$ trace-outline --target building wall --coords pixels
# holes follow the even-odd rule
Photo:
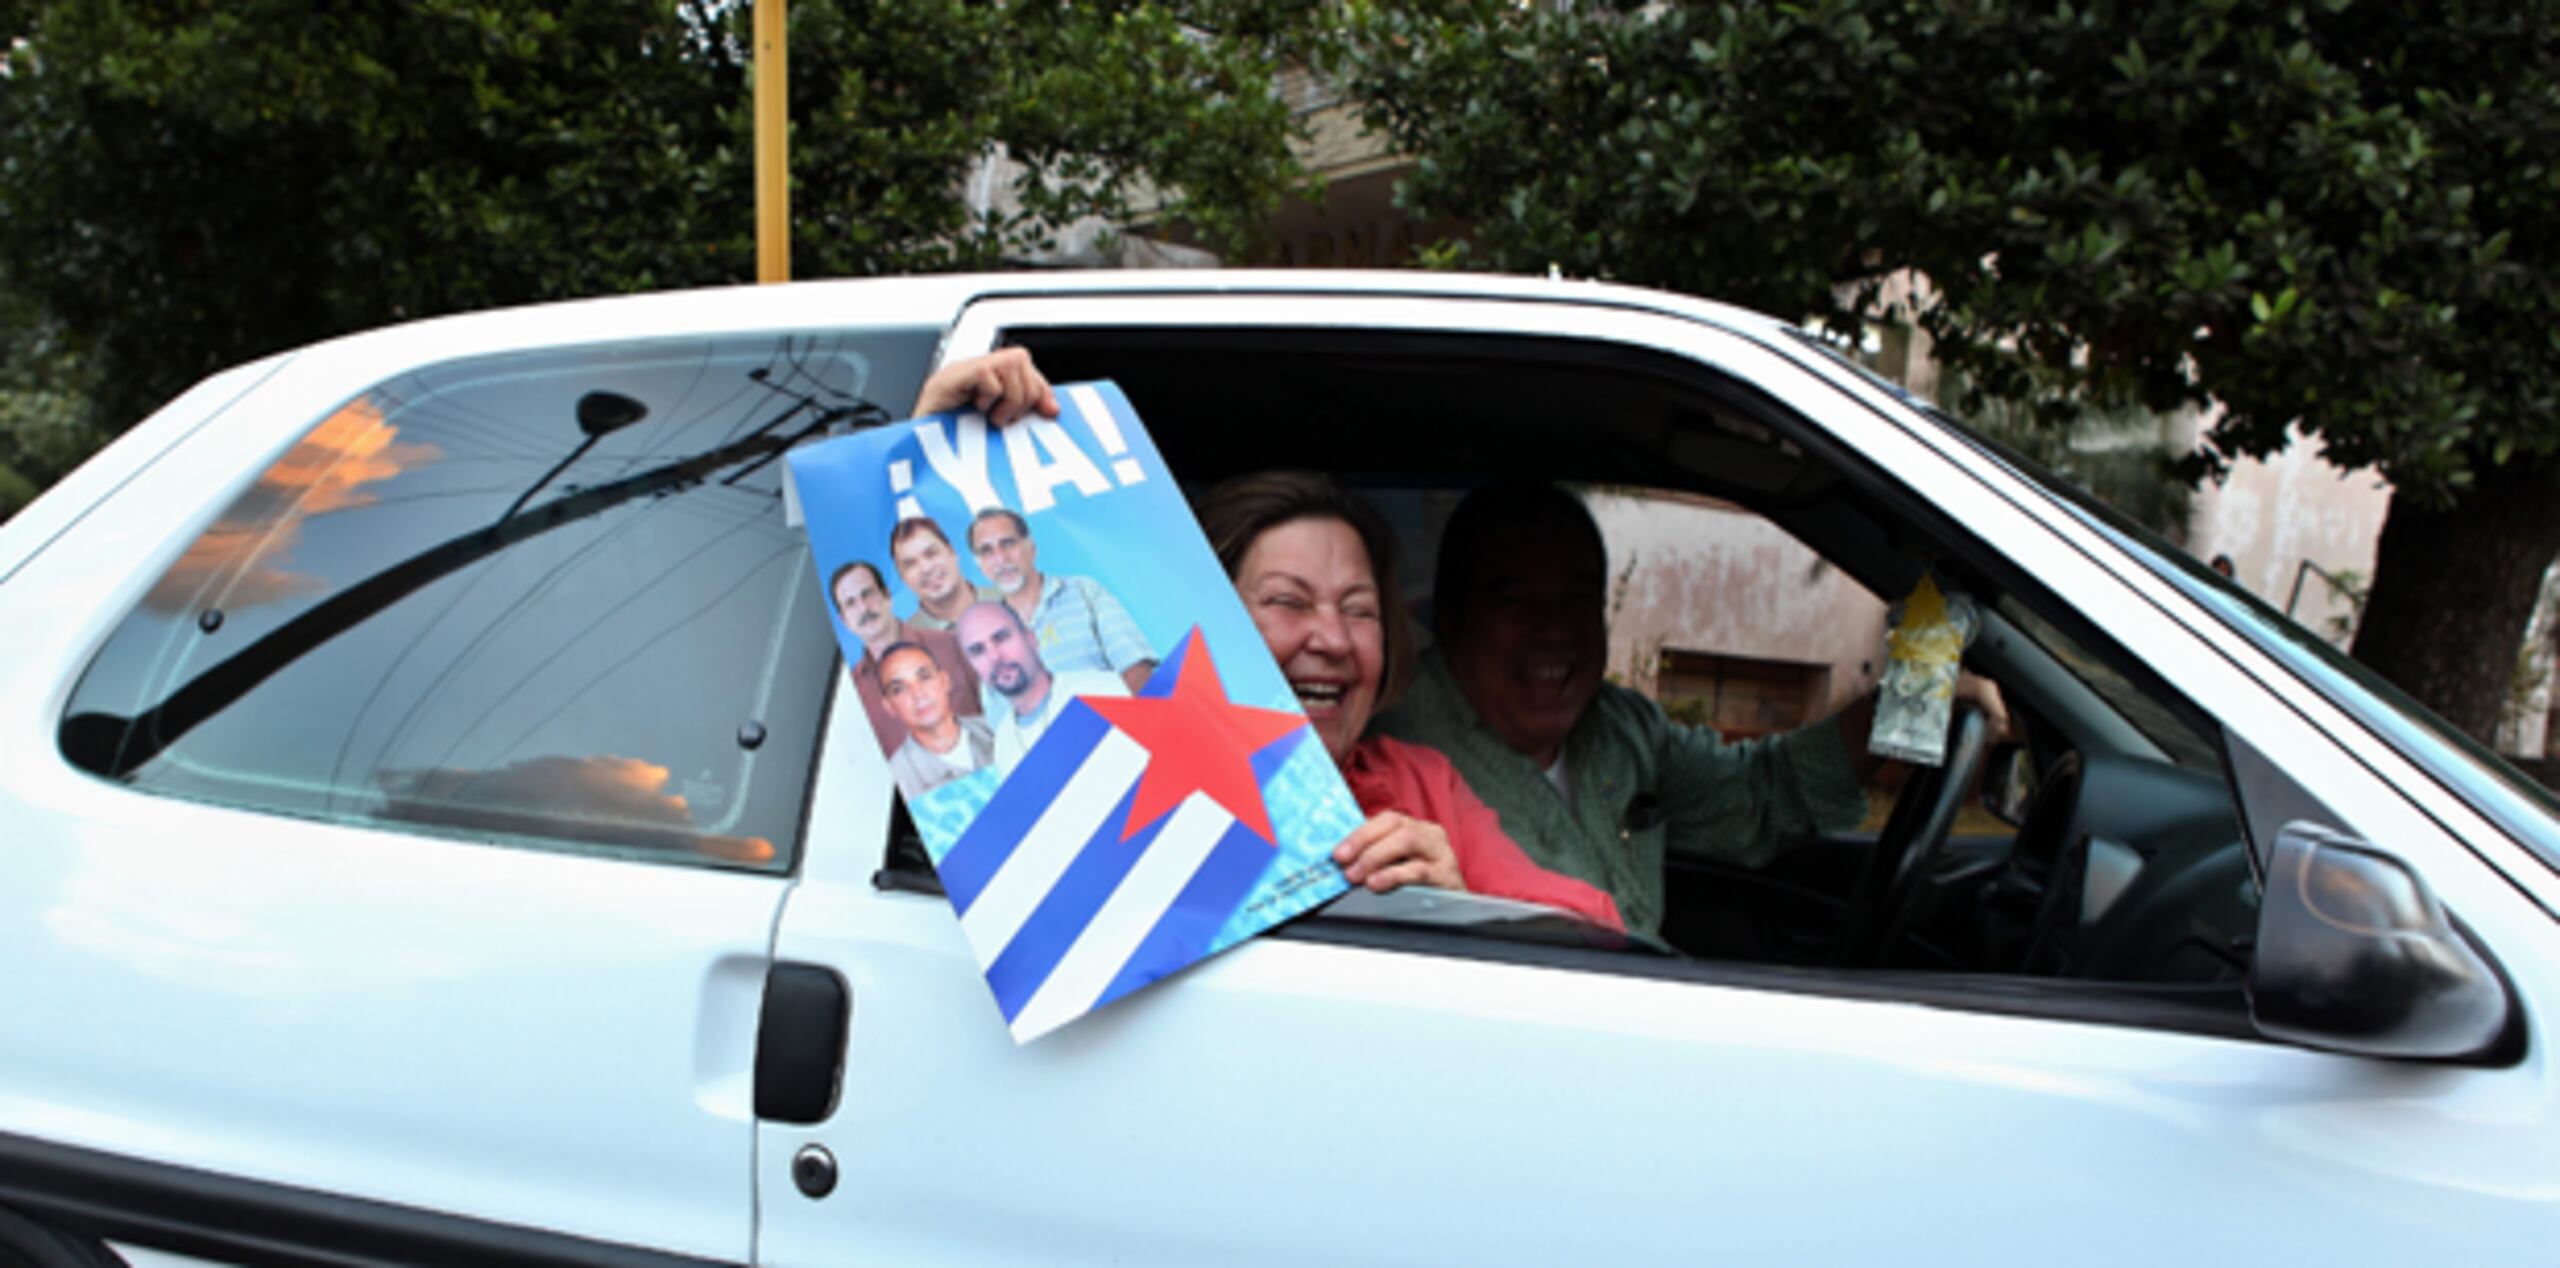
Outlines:
[[[2269,460],[2240,460],[2225,481],[2199,489],[2189,537],[2193,554],[2205,560],[2224,553],[2233,559],[2236,580],[2263,600],[2342,648],[2352,633],[2355,606],[2321,577],[2323,573],[2360,586],[2370,583],[2378,535],[2389,504],[2389,486],[2373,470],[2342,471],[2319,457],[2314,444],[2300,438]]]
[[[1821,666],[1828,677],[1817,717],[1844,703],[1871,684],[1880,666],[1886,604],[1766,520],[1709,498],[1597,492],[1586,496],[1608,546],[1611,572],[1610,671],[1619,682],[1652,693],[1662,653],[1667,649],[1778,663]]]

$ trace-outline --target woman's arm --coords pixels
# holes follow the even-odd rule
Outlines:
[[[1032,412],[1055,418],[1060,410],[1055,394],[1025,349],[1015,347],[949,363],[936,370],[924,383],[910,412],[914,416],[967,408],[983,413],[994,426],[1006,426]]]

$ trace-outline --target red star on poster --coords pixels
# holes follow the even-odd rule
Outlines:
[[[1126,841],[1176,807],[1195,790],[1204,794],[1268,843],[1274,839],[1268,812],[1252,767],[1253,754],[1307,723],[1298,713],[1236,705],[1227,699],[1201,632],[1195,627],[1185,639],[1171,694],[1161,697],[1081,697],[1082,701],[1150,752],[1122,837]]]

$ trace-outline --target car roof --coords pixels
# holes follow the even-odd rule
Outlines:
[[[969,304],[994,299],[1092,295],[1214,295],[1401,296],[1471,300],[1558,302],[1674,315],[1768,335],[1789,328],[1782,322],[1749,310],[1688,296],[1611,283],[1489,274],[1379,270],[1208,270],[1048,271],[815,280],[773,285],[742,285],[584,298],[426,318],[357,332],[298,350],[343,349],[370,343],[416,341],[524,348],[609,339],[839,325],[885,309],[901,314],[938,314],[936,324],[947,323]]]

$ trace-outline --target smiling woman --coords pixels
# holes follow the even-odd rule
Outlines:
[[[1278,471],[1232,480],[1208,492],[1198,508],[1201,525],[1318,734],[1369,819],[1337,848],[1334,856],[1351,882],[1381,893],[1413,883],[1556,906],[1613,931],[1623,927],[1612,898],[1588,884],[1540,868],[1504,833],[1500,822],[1437,751],[1366,733],[1370,720],[1409,676],[1413,653],[1396,587],[1394,538],[1379,514],[1319,474]]]

